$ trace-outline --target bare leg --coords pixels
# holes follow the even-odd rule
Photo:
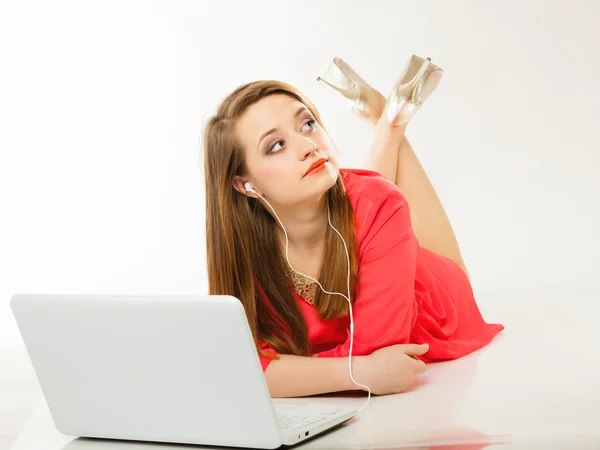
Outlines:
[[[380,115],[379,120],[371,124],[375,134],[375,140],[363,163],[363,168],[375,171],[379,173],[392,182],[396,183],[398,166],[398,149],[400,141],[407,126],[397,127],[392,127],[382,115],[387,101],[379,91],[373,89],[379,99],[380,111]]]
[[[398,149],[397,176],[395,183],[407,199],[410,206],[413,231],[422,246],[436,253],[450,258],[462,268],[470,279],[469,273],[464,262],[453,228],[432,184],[405,135]]]
[[[470,279],[469,274],[461,254],[457,240],[446,213],[426,173],[413,150],[404,133],[407,126],[395,127],[390,125],[385,117],[381,116],[374,128],[376,133],[375,140],[365,160],[364,167],[369,170],[377,171],[396,184],[408,201],[410,208],[413,231],[421,246],[438,254],[450,258],[460,266]]]

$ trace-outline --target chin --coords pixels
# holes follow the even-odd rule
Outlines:
[[[333,187],[336,183],[339,176],[339,170],[336,165],[332,165],[324,170],[317,174],[313,174],[314,180],[304,180],[306,181],[310,181],[312,185],[309,191],[316,196],[320,196],[324,194]],[[306,189],[306,185],[305,183],[304,189]]]
[[[339,169],[335,161],[329,160],[326,168],[320,171],[319,173],[310,175],[311,178],[315,178],[328,179],[336,180],[339,175]]]

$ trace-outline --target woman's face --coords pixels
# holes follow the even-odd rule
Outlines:
[[[246,193],[243,182],[248,181],[262,196],[281,205],[289,205],[318,199],[335,184],[339,173],[339,160],[333,144],[325,130],[320,126],[304,104],[293,98],[284,94],[272,94],[251,105],[237,122],[235,128],[236,135],[244,147],[247,171],[244,177],[236,177],[234,184],[239,192]],[[306,174],[310,166],[322,157],[328,160],[322,170]],[[247,195],[258,197],[252,192]]]

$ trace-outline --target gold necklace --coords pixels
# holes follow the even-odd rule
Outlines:
[[[311,279],[291,270],[291,269],[280,253],[279,252],[279,257],[284,266],[286,277],[292,281],[296,293],[302,297],[305,301],[311,305],[314,305],[317,283]]]

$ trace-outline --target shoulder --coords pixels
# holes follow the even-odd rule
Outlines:
[[[340,173],[347,193],[351,200],[358,197],[366,197],[375,199],[380,194],[382,190],[387,190],[395,188],[399,188],[380,173],[370,170],[360,169],[340,168]]]
[[[339,169],[346,191],[354,211],[358,241],[360,246],[366,236],[378,229],[394,215],[400,215],[404,217],[403,224],[410,229],[410,219],[408,203],[398,186],[390,181],[378,172],[361,169],[345,169]],[[398,230],[399,234],[404,230]]]
[[[407,204],[406,199],[398,186],[390,181],[378,172],[361,169],[352,169],[342,168],[340,171],[346,192],[354,209],[355,214],[361,217],[364,217],[375,212],[374,208],[396,209],[401,206]]]

